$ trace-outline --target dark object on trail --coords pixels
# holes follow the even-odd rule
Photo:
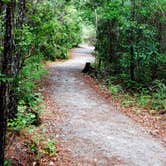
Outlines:
[[[82,71],[83,73],[87,73],[93,71],[94,69],[95,68],[91,67],[91,63],[89,62],[88,61],[85,65],[84,69]]]

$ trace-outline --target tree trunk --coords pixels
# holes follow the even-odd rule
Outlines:
[[[4,9],[4,5],[5,7],[4,2],[0,2],[0,13],[3,13]]]
[[[18,46],[15,51],[15,56],[13,58],[13,63],[14,63],[13,67],[13,71],[12,71],[14,75],[13,74],[14,78],[14,79],[12,87],[13,87],[10,91],[10,103],[9,108],[10,106],[9,118],[11,119],[15,117],[16,117],[17,112],[18,98],[18,93],[17,89],[18,85],[18,79],[17,79],[20,69],[21,63],[20,65],[22,54],[21,55],[21,50]],[[26,0],[19,0],[18,5],[18,14],[16,24],[18,30],[20,30],[19,39],[18,41],[17,39],[18,44],[21,40],[22,32],[23,22],[24,24],[25,12],[25,6]]]
[[[26,4],[26,0],[19,0],[18,5],[18,10],[19,10],[18,14],[17,23],[16,24],[18,28],[22,28],[23,24],[25,20],[25,16]]]
[[[12,72],[12,68],[13,62],[12,63],[13,58],[14,48],[14,37],[13,33],[14,27],[14,16],[15,4],[15,0],[11,0],[7,5],[6,11],[5,22],[5,28],[4,47],[4,51],[2,59],[2,65],[1,74],[4,75],[3,81],[1,81],[0,86],[0,115],[1,113],[0,120],[0,166],[3,166],[4,164],[5,139],[7,127],[7,121],[8,117],[7,116],[9,112],[10,96],[11,83],[11,79],[13,76]]]
[[[134,49],[134,34],[133,29],[131,29],[130,40],[130,78],[133,82],[135,79],[135,73],[134,75],[135,67],[135,63],[134,60],[135,62],[134,57],[135,56]],[[135,19],[135,0],[131,0],[131,21],[134,21]]]
[[[96,32],[97,34],[98,28],[98,16],[96,8],[95,11],[95,20]]]

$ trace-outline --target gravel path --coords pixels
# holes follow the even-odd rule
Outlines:
[[[65,120],[58,125],[60,132],[59,137],[66,149],[70,149],[73,159],[78,162],[70,166],[78,165],[79,166],[110,166],[114,165],[121,166],[166,166],[166,149],[161,142],[150,135],[141,127],[118,110],[113,104],[106,101],[98,94],[86,83],[84,82],[83,75],[81,72],[86,62],[94,61],[94,58],[89,54],[93,51],[93,47],[84,47],[80,48],[72,49],[72,58],[66,61],[53,64],[50,68],[51,74],[50,79],[53,85],[52,91],[53,95],[53,99],[57,104],[60,112],[65,113]]]

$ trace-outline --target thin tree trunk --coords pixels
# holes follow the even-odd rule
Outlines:
[[[18,10],[19,10],[18,14],[17,23],[16,22],[17,26],[17,27],[22,28],[23,24],[25,20],[25,16],[26,4],[26,0],[19,0],[18,5]]]
[[[135,73],[134,75],[135,68],[135,64],[134,60],[135,62],[134,57],[135,56],[134,49],[134,36],[133,29],[131,29],[131,33],[130,36],[131,34],[130,39],[130,78],[133,82],[135,79]],[[135,19],[135,0],[131,0],[131,21],[134,21]]]
[[[96,8],[95,10],[95,20],[96,30],[96,34],[98,30],[98,16]]]
[[[2,75],[4,75],[5,78],[4,81],[1,81],[0,86],[0,129],[0,166],[3,166],[4,164],[5,139],[6,135],[7,125],[7,121],[8,117],[7,116],[9,111],[10,97],[11,82],[10,82],[13,75],[12,72],[12,64],[13,56],[14,50],[13,52],[14,46],[14,37],[13,33],[14,27],[14,16],[15,4],[15,0],[11,0],[7,5],[6,11],[5,22],[5,28],[4,47],[4,51],[2,59],[2,67],[1,71]],[[6,82],[5,80],[6,78]]]
[[[130,57],[131,55],[130,60],[130,78],[133,82],[135,79],[135,72],[134,74],[135,69],[134,56],[134,46],[133,43],[130,47]]]
[[[20,11],[18,12],[18,18],[17,19],[16,25],[18,29],[20,29],[21,31],[20,33],[22,32],[22,29],[23,29],[23,25],[25,21],[25,13],[26,13],[26,0],[19,0],[19,2],[18,2],[18,10]],[[16,65],[17,66],[17,75],[19,72],[21,67],[21,62],[23,57],[22,57],[21,49],[19,47],[17,48],[16,55],[18,56],[16,58],[17,59],[17,65]],[[18,42],[21,42],[21,37],[20,40]],[[20,34],[22,36],[22,34]]]
[[[0,2],[0,13],[1,15],[3,4],[3,2]]]

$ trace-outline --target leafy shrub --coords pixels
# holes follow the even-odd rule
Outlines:
[[[131,107],[135,105],[135,101],[134,97],[128,95],[124,95],[123,102],[122,100],[122,105],[125,107]]]
[[[139,94],[136,100],[137,100],[139,106],[144,107],[144,108],[147,107],[147,109],[150,105],[151,101],[151,96],[149,95],[145,95],[142,93],[140,94]]]
[[[27,127],[30,125],[32,125],[32,124],[35,120],[35,115],[31,113],[28,113],[27,110],[26,106],[18,106],[18,111],[17,118],[14,119],[9,121],[8,124],[9,129],[16,131],[18,131]]]
[[[40,53],[44,56],[45,59],[50,60],[54,60],[59,58],[61,59],[68,58],[68,50],[72,47],[77,45],[81,40],[80,35],[81,31],[80,24],[80,17],[79,17],[77,12],[73,5],[68,3],[62,2],[58,2],[54,3],[55,1],[55,0],[51,1],[40,1],[42,2],[36,4],[36,8],[35,15],[31,16],[31,21],[30,26],[32,26],[31,33],[35,34],[34,35],[34,43],[37,47],[38,48]]]
[[[33,132],[36,134],[31,138],[32,140],[32,145],[31,143],[29,147],[30,151],[31,151],[37,154],[38,159],[39,158],[44,155],[53,156],[55,156],[57,151],[56,145],[56,141],[53,139],[48,138],[45,133],[45,128],[41,128],[40,134],[34,127],[33,129],[28,131],[31,133]]]
[[[158,80],[157,80],[154,82],[155,86],[156,92],[152,93],[152,104],[151,108],[154,109],[161,110],[163,110],[161,109],[166,110],[166,85],[160,81]]]
[[[48,139],[45,143],[44,141],[45,147],[46,145],[45,152],[50,156],[55,156],[56,154],[56,148],[55,144],[56,142],[52,140]]]
[[[114,85],[110,84],[108,88],[111,92],[114,97],[115,97],[121,92],[122,88],[120,85]]]
[[[144,1],[143,0],[141,4],[135,0],[135,4],[134,11],[135,15],[132,19],[131,3],[116,0],[111,2],[101,1],[99,6],[97,1],[96,9],[98,16],[96,47],[97,55],[97,62],[103,71],[108,73],[108,77],[110,76],[114,76],[118,77],[123,80],[123,87],[125,88],[137,91],[139,89],[152,83],[156,79],[165,79],[165,68],[166,56],[165,41],[161,38],[164,38],[165,34],[165,29],[161,27],[165,27],[164,15],[162,13],[161,9],[158,8],[155,1]],[[163,5],[163,10],[166,7],[162,0],[158,0],[158,4]],[[133,48],[133,56],[131,53],[131,48]],[[134,78],[130,78],[133,72]],[[90,5],[93,7],[93,3]]]

